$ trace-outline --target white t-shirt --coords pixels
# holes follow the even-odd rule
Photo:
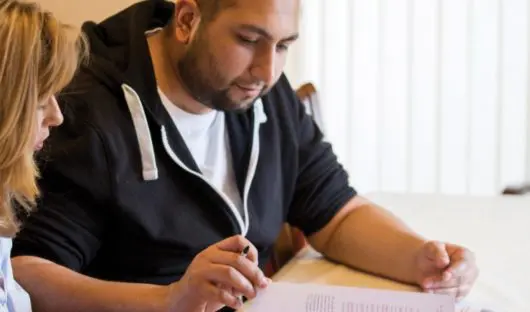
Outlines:
[[[225,125],[225,116],[224,112],[214,110],[205,114],[198,115],[189,113],[181,109],[170,101],[159,88],[160,98],[184,140],[203,176],[213,185],[227,196],[242,215],[244,217],[244,210],[242,204],[242,198],[237,186],[233,166],[228,134]]]
[[[14,279],[12,270],[11,259],[12,240],[10,238],[0,237],[0,312],[31,312],[31,306],[30,297]]]

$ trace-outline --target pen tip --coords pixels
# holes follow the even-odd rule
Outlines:
[[[243,253],[246,254],[249,252],[250,246],[247,245],[243,250]]]

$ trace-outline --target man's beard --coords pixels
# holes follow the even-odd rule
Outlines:
[[[223,83],[226,87],[219,89],[215,88],[214,82],[223,82],[224,80],[218,69],[218,65],[213,55],[209,51],[208,43],[202,39],[202,34],[199,33],[197,37],[191,44],[191,46],[182,59],[178,61],[177,66],[182,83],[192,97],[197,101],[210,108],[222,111],[228,111],[243,112],[249,109],[257,99],[266,93],[267,88],[265,85],[258,96],[252,99],[245,99],[240,102],[236,102],[231,99],[229,95],[230,87],[234,82]],[[206,71],[201,66],[201,60],[208,66]]]

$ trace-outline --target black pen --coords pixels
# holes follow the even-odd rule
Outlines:
[[[243,250],[240,255],[245,257],[247,256],[250,249],[250,247],[248,244]]]

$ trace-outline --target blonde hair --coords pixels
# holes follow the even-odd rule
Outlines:
[[[15,0],[0,0],[0,236],[14,237],[19,228],[14,206],[19,206],[26,212],[30,212],[39,193],[36,180],[38,172],[33,156],[33,142],[36,132],[36,115],[39,103],[48,99],[67,85],[73,77],[82,59],[86,58],[87,50],[86,41],[77,28],[62,24],[49,12],[42,10],[37,4]]]

